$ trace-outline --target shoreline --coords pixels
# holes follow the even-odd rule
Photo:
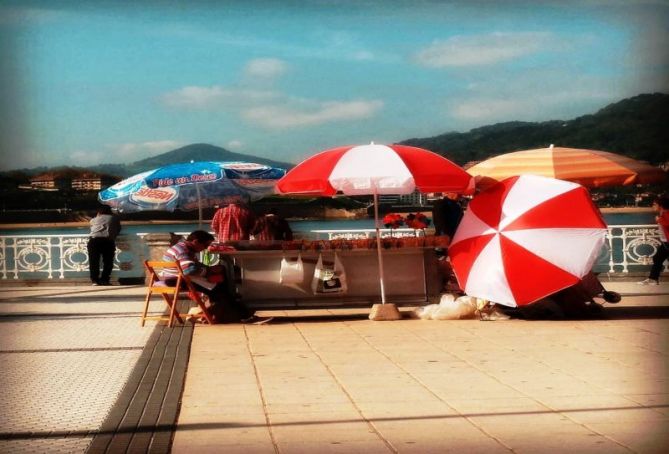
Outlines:
[[[89,223],[86,221],[73,221],[69,222],[49,222],[27,223],[0,223],[0,230],[18,229],[25,228],[47,228],[70,227],[88,227]],[[124,225],[153,225],[176,224],[190,224],[197,223],[197,220],[150,220],[146,221],[122,221]],[[599,209],[603,213],[639,213],[652,212],[652,207],[604,207]],[[350,217],[345,217],[337,218],[331,217],[327,219],[334,220],[338,219],[342,220],[351,219]],[[209,224],[212,219],[206,219],[201,223]],[[305,218],[297,218],[297,220],[309,220]]]
[[[638,213],[653,212],[652,207],[603,207],[598,209],[603,213]]]

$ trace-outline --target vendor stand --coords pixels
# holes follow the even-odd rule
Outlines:
[[[340,307],[370,307],[381,300],[378,282],[378,264],[375,238],[364,239],[308,240],[281,242],[240,241],[223,245],[214,243],[209,251],[232,261],[239,272],[236,284],[237,295],[246,305],[257,310],[263,309],[317,308]],[[428,237],[384,238],[382,242],[387,278],[386,294],[398,305],[418,305],[436,301],[442,288],[442,283],[438,268],[435,247],[447,247],[448,237]],[[331,267],[336,255],[343,269],[346,283],[344,291],[325,293],[312,290],[312,282],[319,258],[327,266]],[[281,284],[281,263],[283,259],[293,260],[301,256],[303,267],[303,277],[299,283]]]

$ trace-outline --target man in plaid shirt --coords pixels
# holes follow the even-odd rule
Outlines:
[[[218,241],[223,243],[231,241],[242,240],[248,240],[250,235],[250,231],[254,224],[255,218],[252,212],[247,208],[231,202],[228,206],[218,209],[213,217],[211,226],[217,237]]]

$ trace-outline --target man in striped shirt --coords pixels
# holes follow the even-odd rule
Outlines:
[[[254,317],[252,312],[228,293],[226,284],[220,281],[222,277],[223,269],[220,265],[212,266],[206,266],[199,261],[198,254],[208,248],[215,238],[210,233],[202,230],[196,230],[189,234],[187,238],[183,239],[167,249],[163,256],[162,261],[178,261],[185,275],[189,276],[195,288],[199,291],[209,296],[210,301],[213,305],[212,312],[222,314],[228,320],[247,321]],[[178,274],[177,268],[165,268],[161,274],[161,278],[170,286],[175,286]],[[220,282],[213,284],[214,281]]]

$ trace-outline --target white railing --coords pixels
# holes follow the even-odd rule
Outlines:
[[[64,234],[60,235],[0,235],[0,280],[17,279],[31,280],[36,279],[62,279],[88,276],[89,265],[87,247],[88,235],[74,234]],[[138,261],[144,250],[138,237],[131,235],[124,235],[117,239],[114,269],[122,275],[136,275],[143,272],[142,268],[137,266]]]
[[[80,234],[68,235],[0,235],[0,280],[17,280],[83,278],[88,276],[88,256],[86,246],[89,236]],[[620,225],[609,227],[606,246],[603,250],[595,266],[595,271],[614,273],[646,272],[657,249],[661,245],[657,225]],[[143,239],[144,233],[133,235],[123,235],[118,238],[115,262],[116,277],[138,277],[143,276],[142,260],[147,256],[147,246]],[[375,229],[359,229],[357,230],[315,230],[301,235],[308,238],[347,239],[369,238],[375,236]],[[403,229],[381,229],[383,236],[424,236],[423,230]],[[664,272],[669,272],[669,266],[665,266]],[[177,232],[184,235],[189,232]]]
[[[603,252],[608,256],[608,272],[613,273],[620,272],[627,273],[631,271],[636,271],[645,270],[648,265],[652,264],[652,257],[661,246],[661,242],[657,225],[649,224],[651,225],[617,225],[608,227],[607,242],[607,248],[603,248]],[[669,271],[669,264],[664,267],[665,272]],[[602,264],[601,255],[598,263]]]

